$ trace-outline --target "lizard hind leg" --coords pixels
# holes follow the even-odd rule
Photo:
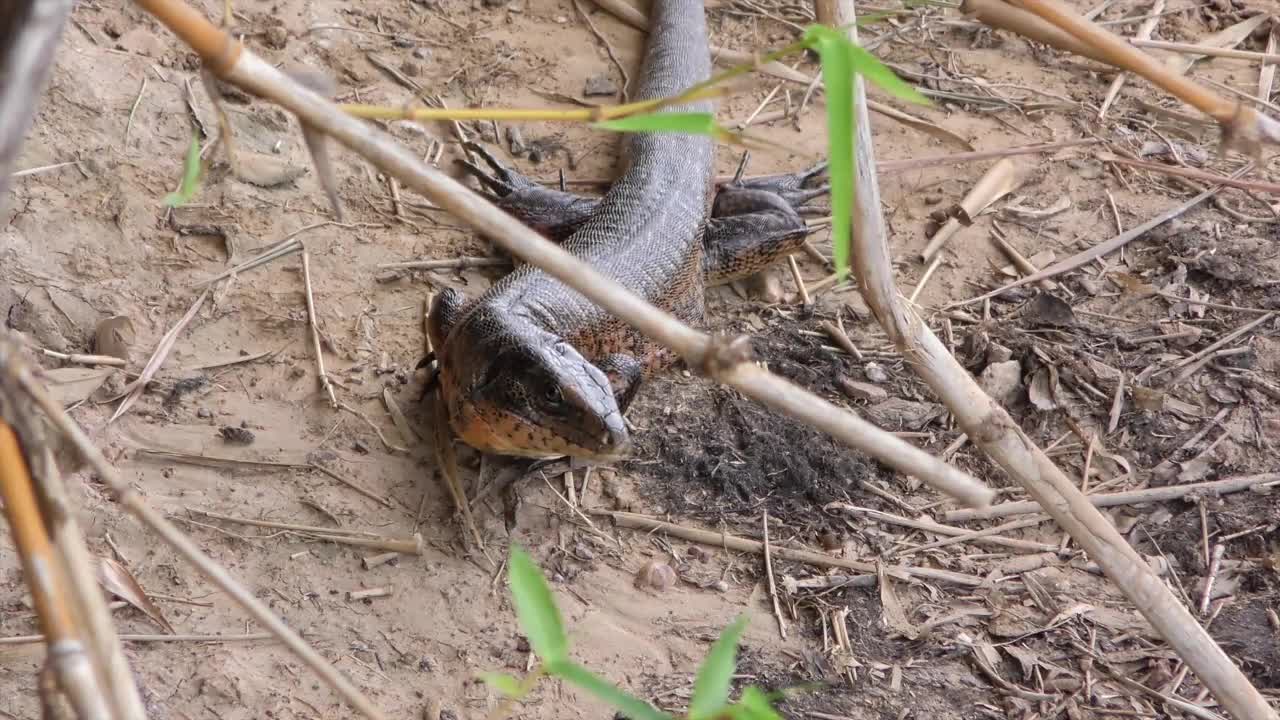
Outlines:
[[[782,195],[769,190],[739,187],[725,187],[716,197],[704,239],[704,278],[707,285],[719,285],[752,276],[800,248],[811,231],[792,204]]]
[[[563,241],[589,218],[599,203],[599,199],[581,196],[545,187],[500,161],[489,150],[478,144],[469,141],[465,146],[485,162],[488,170],[466,160],[458,160],[464,169],[481,183],[483,195],[510,215],[554,241]]]
[[[802,207],[811,200],[829,192],[830,187],[828,182],[814,183],[825,174],[829,164],[824,161],[798,172],[786,173],[743,179],[742,176],[750,157],[749,152],[744,152],[741,162],[732,180],[723,186],[723,190],[744,189],[751,189],[767,191],[779,196],[799,212],[807,209]]]

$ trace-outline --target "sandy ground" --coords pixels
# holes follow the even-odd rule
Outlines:
[[[77,7],[20,168],[72,163],[19,179],[0,227],[0,309],[33,343],[58,352],[89,352],[94,328],[105,317],[127,315],[135,332],[130,369],[136,372],[213,276],[291,234],[308,248],[328,367],[345,412],[332,409],[320,389],[307,331],[300,258],[296,254],[215,285],[147,392],[124,417],[107,424],[124,380],[118,372],[72,413],[150,504],[168,515],[396,718],[482,719],[498,702],[476,673],[524,670],[529,660],[498,569],[466,545],[435,470],[429,417],[420,409],[423,299],[445,286],[478,293],[498,272],[386,272],[379,263],[488,254],[486,243],[406,190],[398,212],[388,182],[348,152],[337,155],[347,225],[334,224],[292,117],[233,91],[227,98],[242,166],[237,176],[220,161],[192,205],[168,215],[160,200],[175,187],[193,123],[212,136],[217,127],[192,54],[127,1],[101,0]],[[969,587],[891,581],[886,587],[805,588],[825,571],[784,561],[776,566],[788,636],[780,639],[759,558],[583,521],[566,503],[563,479],[533,477],[475,507],[487,546],[497,558],[512,540],[530,548],[552,577],[582,662],[665,708],[680,710],[711,639],[740,612],[749,615],[740,679],[774,688],[818,680],[829,687],[788,703],[788,716],[820,718],[1150,716],[1167,712],[1157,700],[1107,681],[1105,667],[1166,689],[1181,667],[1118,593],[1071,551],[1028,563],[1025,549],[964,543],[913,553],[939,536],[822,508],[832,502],[939,520],[950,506],[926,488],[679,371],[644,390],[635,417],[642,445],[632,461],[575,481],[583,510],[627,509],[758,538],[761,512],[770,510],[772,540],[855,558],[948,568],[979,580]],[[1148,366],[1168,367],[1258,315],[1164,300],[1141,288],[1243,307],[1280,308],[1280,254],[1274,222],[1252,222],[1206,205],[1068,279],[1053,292],[1075,311],[1070,327],[1053,322],[1029,291],[998,300],[980,323],[929,312],[1007,280],[987,215],[959,234],[917,301],[975,375],[1008,356],[1022,364],[1006,394],[1024,428],[1078,478],[1089,464],[1089,484],[1121,489],[1275,471],[1280,414],[1264,383],[1280,384],[1280,342],[1274,318],[1260,324],[1154,406],[1130,390],[1114,430],[1106,432],[1117,375],[1142,386]],[[643,38],[585,1],[597,37],[572,3],[549,0],[420,1],[242,0],[235,9],[248,46],[275,63],[305,62],[332,72],[342,101],[397,105],[421,101],[375,60],[452,105],[563,106],[597,75],[622,83],[600,37],[634,73]],[[1174,143],[1183,161],[1228,170],[1237,162],[1216,155],[1214,132],[1144,110],[1140,102],[1175,105],[1132,78],[1103,124],[1095,116],[1113,75],[1007,36],[963,26],[955,12],[932,9],[898,17],[877,55],[960,98],[910,110],[985,150],[1093,135],[1133,154]],[[126,651],[155,718],[346,718],[351,712],[278,645],[234,638],[258,631],[233,604],[115,504],[92,476],[71,475],[93,551],[127,566],[178,633],[229,636],[226,642],[129,642]],[[958,436],[944,410],[889,350],[854,292],[837,287],[801,309],[789,273],[777,269],[784,297],[773,304],[719,288],[711,294],[707,326],[754,332],[770,367],[941,454]],[[1279,585],[1275,498],[1247,492],[1221,499],[1116,509],[1112,515],[1141,552],[1170,563],[1169,582],[1199,606],[1208,542],[1226,545],[1211,631],[1273,700],[1280,688],[1275,602]],[[1064,258],[1176,205],[1189,189],[1165,177],[1104,167],[1091,147],[1028,157],[1033,179],[996,208],[1069,208],[1048,218],[1004,213],[999,226],[1023,255]],[[931,213],[957,202],[991,164],[984,162],[883,174],[882,189],[902,293],[916,287]],[[606,179],[614,170],[616,137],[534,122],[519,129],[539,157],[513,160],[535,178]],[[793,36],[799,4],[742,1],[708,6],[714,42],[743,50],[783,45]],[[365,570],[370,551],[215,519],[203,513],[369,531],[385,537],[424,536],[424,553]],[[750,172],[801,169],[824,156],[822,99],[795,118],[752,128],[794,152],[755,152]],[[35,718],[40,645],[0,645],[0,717]],[[8,535],[0,543],[0,635],[32,634],[36,625]],[[1248,16],[1244,6],[1218,1],[1161,19],[1157,38],[1192,42]],[[876,115],[876,156],[907,159],[963,150]],[[611,711],[567,688],[545,687],[517,712],[522,718],[606,717]],[[1216,59],[1191,74],[1256,93],[1257,65]],[[145,451],[326,466],[364,491],[307,468],[191,464]],[[762,76],[719,107],[725,121],[748,118],[776,84]],[[682,581],[666,591],[634,587],[635,573],[652,560],[674,564]],[[452,127],[394,125],[390,131],[420,154]],[[864,360],[833,350],[819,323],[841,316]],[[999,488],[1010,482],[966,444],[952,459]],[[1002,532],[1003,536],[1057,547],[1062,533],[1047,524]],[[1233,191],[1222,196],[1229,211],[1271,217],[1260,198]],[[122,633],[164,633],[140,611],[116,610]],[[1064,419],[1104,435],[1091,459]],[[1147,14],[1148,3],[1119,0],[1100,19]],[[799,103],[804,88],[786,85],[765,111]],[[813,258],[796,256],[808,284],[828,274]],[[392,422],[385,395],[408,413],[409,438]],[[1191,675],[1176,686],[1182,698],[1205,700]],[[717,170],[732,173],[739,154],[723,147]],[[375,587],[390,595],[353,601],[348,594]],[[839,379],[873,385],[849,396]],[[439,163],[452,171],[457,148],[450,144]],[[1250,177],[1276,181],[1272,163]],[[490,125],[466,126],[492,143]],[[197,2],[214,17],[221,3]],[[1263,50],[1265,35],[1241,47]]]

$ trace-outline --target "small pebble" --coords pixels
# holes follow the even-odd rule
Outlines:
[[[1006,347],[997,343],[992,343],[987,350],[987,360],[988,364],[1000,363],[1012,359],[1013,355],[1013,351]]]
[[[1021,371],[1020,363],[1015,359],[988,365],[978,379],[979,384],[985,392],[997,402],[1006,406],[1013,403],[1019,396],[1022,388]]]
[[[873,402],[879,402],[888,398],[888,392],[877,384],[855,381],[845,377],[841,376],[837,378],[837,383],[843,392],[852,399]]]
[[[584,96],[614,96],[618,91],[618,86],[607,73],[599,73],[588,78],[585,82],[583,92]]]
[[[873,383],[883,383],[889,380],[889,376],[882,366],[874,362],[868,362],[864,367],[864,371],[868,380]]]
[[[717,580],[710,586],[715,590],[722,593],[727,592],[729,588],[729,586],[727,582],[723,580]]]
[[[281,25],[274,25],[266,28],[262,35],[264,43],[268,48],[275,49],[282,49],[288,44],[288,31]]]
[[[637,573],[634,584],[637,588],[664,591],[674,586],[678,579],[675,570],[668,565],[658,561],[649,561]]]
[[[199,408],[197,411],[197,417],[204,419],[208,419],[212,418],[213,414],[209,409],[205,408]]]

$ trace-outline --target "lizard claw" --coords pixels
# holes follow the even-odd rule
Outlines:
[[[524,188],[533,187],[535,183],[499,160],[485,147],[472,141],[465,141],[463,147],[479,156],[491,169],[486,170],[465,159],[456,161],[497,197],[504,197]]]
[[[794,207],[798,208],[814,198],[830,192],[830,185],[826,182],[816,186],[809,185],[811,180],[825,173],[829,164],[824,160],[803,171],[779,174],[747,179],[741,179],[748,157],[745,153],[734,178],[724,187],[762,190],[774,193],[785,200]]]

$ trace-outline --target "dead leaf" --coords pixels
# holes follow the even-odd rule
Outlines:
[[[1041,367],[1036,371],[1028,388],[1028,398],[1035,407],[1043,411],[1049,411],[1058,408],[1058,403],[1056,399],[1056,378],[1050,367]]]
[[[1048,623],[1048,627],[1055,627],[1069,619],[1077,615],[1090,613],[1097,609],[1095,606],[1087,603],[1077,603],[1060,612]]]
[[[1196,420],[1204,416],[1204,412],[1199,405],[1181,400],[1171,395],[1166,395],[1164,403],[1164,408],[1169,411],[1176,413],[1187,419]]]
[[[1023,680],[1031,680],[1036,668],[1040,663],[1040,658],[1035,652],[1018,646],[1014,644],[1007,644],[1001,648],[1018,662],[1022,670],[1023,676]]]
[[[1101,607],[1091,607],[1085,615],[1092,621],[1115,632],[1124,632],[1137,634],[1144,638],[1151,639],[1159,639],[1159,635],[1151,625],[1138,613],[1113,608]]]
[[[1026,220],[1044,220],[1064,212],[1072,207],[1072,202],[1069,196],[1063,196],[1057,202],[1043,209],[1038,209],[1027,205],[1017,204],[1006,205],[1000,210],[1000,214],[1007,215]]]
[[[114,368],[90,368],[68,367],[42,371],[48,391],[59,404],[65,408],[83,402],[98,389],[115,370]]]
[[[1072,308],[1067,302],[1049,292],[1039,292],[1028,305],[1025,316],[1028,321],[1040,326],[1067,327],[1075,325],[1077,321]]]
[[[1149,412],[1161,412],[1164,408],[1166,394],[1161,390],[1139,386],[1133,386],[1131,389],[1131,395],[1136,406],[1141,410]]]
[[[1252,34],[1252,32],[1271,16],[1267,13],[1260,13],[1213,34],[1198,40],[1194,44],[1207,47],[1225,49],[1237,46]],[[1171,56],[1166,64],[1180,74],[1185,74],[1198,61],[1209,56],[1192,53],[1176,53]]]
[[[913,430],[918,431],[945,414],[945,408],[938,404],[912,401],[901,398],[890,398],[885,401],[863,409],[865,416],[872,422],[884,429],[891,431]]]
[[[168,634],[175,634],[175,630],[164,617],[160,610],[150,599],[127,568],[112,559],[103,557],[99,559],[98,576],[99,581],[107,592],[127,602],[142,612],[164,629]]]
[[[1182,463],[1178,463],[1181,469],[1177,476],[1179,483],[1192,483],[1205,480],[1219,464],[1216,458],[1212,457],[1212,453],[1206,453]]]
[[[994,673],[994,670],[1000,662],[1000,657],[998,651],[989,643],[985,642],[981,642],[973,645],[972,647],[975,657]]]
[[[919,631],[909,620],[891,580],[886,576],[882,564],[877,564],[877,571],[882,607],[882,621],[886,627],[907,638],[913,640],[919,637]]]
[[[118,315],[106,319],[99,322],[95,331],[94,348],[94,353],[115,357],[128,362],[129,352],[134,342],[136,336],[135,329],[129,317],[122,315]]]
[[[383,399],[394,424],[401,435],[406,447],[412,447],[422,442],[421,436],[412,428],[389,388],[384,388]]]
[[[1035,268],[1044,268],[1053,264],[1056,260],[1056,253],[1051,249],[1046,249],[1038,252],[1027,260]],[[1018,278],[1024,274],[1014,265],[1010,263],[997,268],[998,272],[1010,278]],[[994,267],[994,261],[988,260]]]

